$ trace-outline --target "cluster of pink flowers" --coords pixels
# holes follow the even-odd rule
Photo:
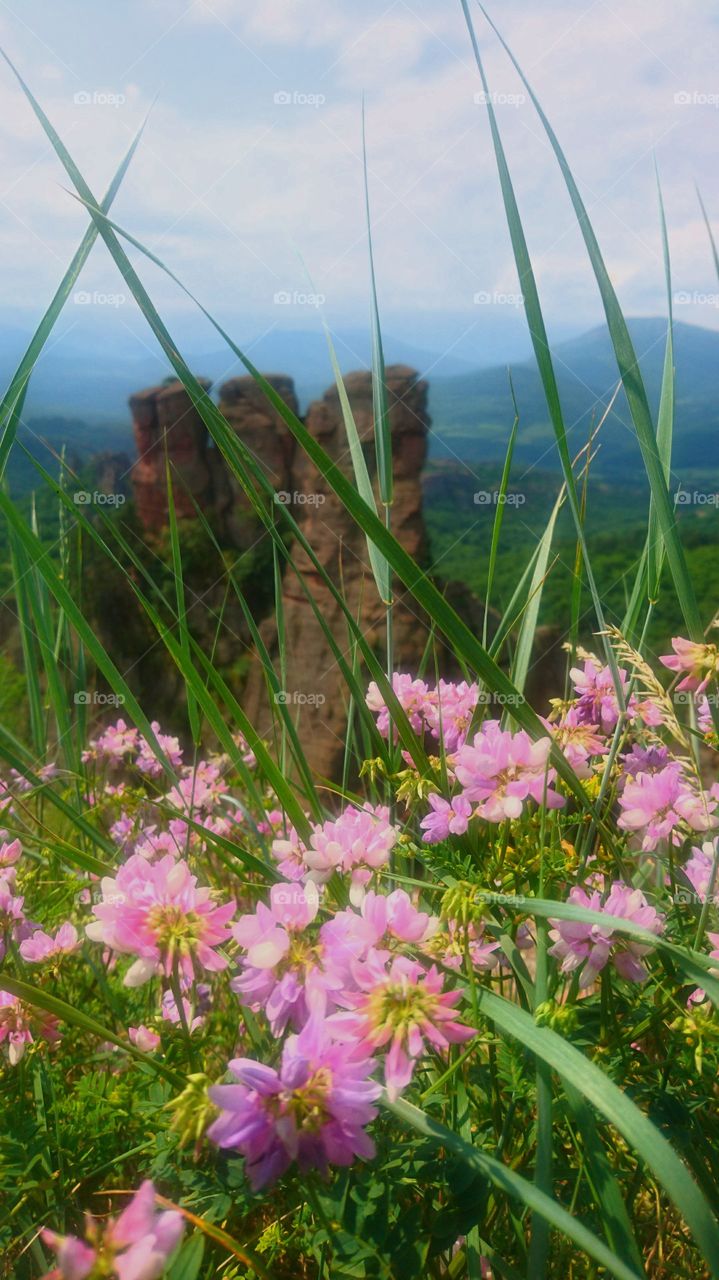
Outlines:
[[[659,659],[666,668],[678,674],[684,673],[676,688],[681,691],[689,691],[699,694],[703,693],[711,680],[719,677],[719,651],[715,645],[694,642],[680,637],[673,637],[672,642],[673,654],[663,656]]]
[[[10,1065],[15,1066],[23,1057],[28,1046],[34,1043],[37,1034],[50,1045],[56,1044],[60,1038],[55,1017],[24,1002],[11,993],[0,987],[0,1045],[6,1054]]]
[[[445,989],[445,981],[436,966],[404,955],[407,945],[422,949],[435,939],[441,924],[435,917],[418,909],[403,889],[385,895],[369,890],[357,908],[337,911],[317,927],[321,889],[309,878],[305,883],[285,882],[272,886],[268,904],[260,902],[253,913],[240,917],[232,931],[243,953],[238,974],[231,982],[242,1003],[257,1013],[263,1010],[275,1037],[290,1029],[279,1071],[244,1059],[229,1064],[241,1083],[210,1091],[223,1113],[209,1131],[209,1137],[246,1155],[248,1175],[255,1187],[275,1179],[295,1158],[302,1167],[349,1163],[355,1155],[371,1155],[372,1145],[362,1130],[375,1113],[370,1105],[380,1094],[379,1086],[369,1080],[377,1065],[377,1054],[383,1055],[385,1088],[393,1098],[408,1085],[418,1060],[430,1051],[442,1054],[450,1044],[469,1040],[476,1032],[459,1021],[456,1010],[462,991]]]
[[[144,1181],[120,1216],[100,1222],[87,1214],[84,1239],[73,1235],[61,1236],[47,1229],[42,1232],[42,1240],[56,1255],[57,1267],[45,1276],[43,1280],[85,1280],[92,1276],[113,1277],[117,1280],[158,1280],[165,1271],[168,1259],[180,1243],[184,1230],[183,1215],[174,1209],[158,1213],[155,1208],[155,1189],[151,1181]]]
[[[548,737],[534,742],[525,731],[514,732],[503,730],[497,720],[487,720],[474,737],[472,744],[465,743],[451,759],[452,771],[462,790],[450,800],[437,796],[430,796],[431,811],[422,821],[422,829],[429,843],[447,839],[448,833],[461,834],[466,831],[471,818],[477,817],[493,823],[519,818],[528,800],[554,808],[562,807],[566,801],[552,788],[556,775],[548,762],[551,743]]]
[[[642,983],[648,975],[642,960],[652,949],[651,943],[639,942],[619,932],[613,925],[563,919],[551,920],[550,935],[554,943],[549,953],[558,959],[562,974],[578,972],[580,988],[590,986],[610,961],[623,978]],[[589,893],[577,886],[569,892],[569,904],[597,912],[601,915],[619,917],[631,922],[656,935],[663,931],[664,920],[647,901],[643,892],[616,880],[605,897],[596,889]]]
[[[339,818],[313,825],[307,844],[302,842],[293,828],[285,838],[275,838],[271,849],[282,874],[291,880],[310,880],[320,884],[327,882],[334,873],[350,874],[350,899],[358,906],[373,876],[387,864],[401,832],[390,822],[388,808],[367,803],[361,809],[349,805]]]
[[[439,681],[435,689],[422,680],[416,679],[405,673],[394,673],[392,681],[392,688],[414,731],[420,735],[427,733],[437,742],[441,742],[447,752],[453,752],[463,745],[471,726],[473,716],[479,700],[479,686],[475,683]],[[391,716],[375,681],[369,684],[366,700],[368,706],[377,717],[377,727],[384,737],[388,737]]]
[[[94,906],[95,920],[86,927],[87,936],[119,953],[137,957],[125,976],[125,985],[139,986],[160,972],[169,978],[175,971],[188,982],[193,982],[197,967],[216,972],[226,967],[228,961],[215,950],[231,937],[228,923],[235,912],[235,902],[215,905],[211,889],[199,886],[188,865],[168,854],[153,864],[135,853],[119,869],[115,877],[104,877],[101,882],[102,899]]]
[[[220,1147],[238,1150],[245,1158],[245,1171],[254,1190],[271,1184],[296,1161],[301,1172],[315,1167],[326,1175],[329,1165],[348,1166],[358,1157],[366,1159],[374,1156],[374,1144],[364,1130],[377,1114],[373,1104],[381,1094],[381,1087],[370,1079],[377,1065],[359,1042],[348,1049],[328,1035],[328,1027],[320,1015],[309,1019],[300,1033],[285,1039],[279,1070],[249,1059],[233,1059],[228,1067],[239,1083],[215,1086],[209,1090],[211,1100],[220,1108],[220,1114],[207,1131],[208,1137]]]
[[[681,843],[685,832],[705,832],[719,825],[717,810],[719,798],[715,788],[707,792],[700,789],[688,776],[680,761],[672,761],[663,768],[638,772],[626,780],[619,798],[621,813],[618,822],[620,829],[641,835],[643,851],[654,851],[662,839],[670,839],[675,843]]]

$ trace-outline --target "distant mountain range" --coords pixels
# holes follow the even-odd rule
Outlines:
[[[52,465],[52,453],[64,444],[79,463],[101,450],[134,452],[127,399],[132,392],[162,380],[170,371],[162,353],[120,324],[112,325],[112,340],[86,316],[52,338],[32,377],[20,441],[46,465]],[[432,425],[429,456],[436,461],[494,462],[503,457],[513,419],[510,372],[520,415],[514,467],[558,468],[557,454],[540,379],[533,359],[478,369],[452,355],[439,356],[389,335],[385,336],[386,361],[409,364],[429,378]],[[719,333],[683,323],[675,324],[676,407],[674,465],[678,473],[719,468]],[[601,418],[619,379],[607,329],[600,327],[552,348],[571,452],[578,452],[586,441],[591,424]],[[260,370],[294,375],[302,408],[333,381],[322,332],[275,328],[245,347]],[[624,396],[622,392],[601,432],[595,471],[624,475],[641,470],[641,459]],[[666,322],[658,317],[629,321],[653,410],[657,408],[663,366]],[[348,329],[334,334],[338,357],[344,373],[369,364],[369,335]],[[193,369],[218,384],[245,371],[225,353],[217,350],[186,356]],[[0,326],[0,376],[6,386],[28,341],[20,329]],[[17,492],[34,484],[32,464],[17,452],[9,471]]]
[[[514,466],[558,468],[558,457],[539,374],[533,359],[512,365],[432,380],[430,401],[433,423],[430,452],[436,460],[458,458],[475,463],[503,457],[514,416],[509,380],[510,374],[520,414]],[[674,327],[676,390],[673,466],[678,473],[719,468],[719,333],[678,322]],[[604,327],[598,327],[571,341],[558,344],[552,352],[571,453],[576,453],[586,442],[591,425],[601,420],[619,380],[609,336]],[[595,470],[622,475],[642,467],[641,457],[623,390],[597,439],[602,443]],[[664,359],[666,320],[645,318],[628,322],[652,408],[656,416]]]

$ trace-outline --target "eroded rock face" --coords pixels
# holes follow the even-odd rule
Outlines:
[[[344,599],[363,636],[381,662],[385,663],[386,615],[371,572],[365,537],[251,377],[239,377],[222,385],[219,403],[225,418],[265,472],[283,502],[289,502],[317,561]],[[165,445],[173,470],[177,515],[195,518],[193,500],[210,515],[224,543],[245,551],[266,536],[244,491],[230,472],[180,382],[175,382],[135,394],[130,401],[138,454],[132,473],[138,515],[146,530],[156,533],[166,527]],[[355,649],[344,613],[307,552],[296,542],[292,548],[295,564],[314,599],[316,614],[292,569],[284,572],[283,608],[286,637],[285,697],[311,767],[322,777],[339,778],[345,752],[348,688],[325,627],[351,668]],[[427,386],[412,369],[398,365],[386,369],[394,480],[391,530],[420,566],[430,568],[420,482],[428,444]],[[393,584],[394,670],[417,672],[431,639],[428,619],[400,582]],[[348,479],[355,479],[338,392],[334,385],[307,409],[306,427]],[[369,470],[376,487],[372,380],[368,372],[348,374],[345,384]],[[270,738],[275,708],[271,707],[259,657],[254,653],[242,698],[244,709],[259,733]],[[539,644],[531,682],[537,705],[546,705],[546,697],[561,692],[561,680],[554,669],[557,643]],[[475,634],[484,633],[484,606],[469,588],[451,582],[442,588]],[[243,619],[231,612],[216,638],[218,661],[231,664],[248,640]],[[266,604],[250,599],[256,615],[264,643],[273,661],[279,652],[269,579],[256,585]],[[440,673],[447,678],[462,678],[457,660],[434,635]],[[298,408],[292,379],[281,375],[267,375],[270,383],[296,414]],[[212,616],[212,596],[203,591],[203,608]],[[490,637],[499,621],[492,610],[489,620]],[[363,667],[358,680],[364,689],[370,676]]]
[[[194,518],[196,514],[193,499],[204,511],[212,506],[215,498],[213,479],[207,456],[207,428],[179,380],[137,392],[130,399],[134,433],[138,457],[132,469],[132,479],[138,516],[144,528],[157,532],[166,526],[168,518],[168,502],[166,480],[166,452],[171,464],[175,508],[178,518]],[[210,382],[200,380],[205,389],[210,389]]]
[[[285,573],[283,604],[287,643],[285,693],[311,766],[322,776],[337,777],[342,765],[347,717],[347,686],[328,639],[294,573]],[[382,660],[385,641],[385,612],[370,569],[365,536],[306,455],[300,454],[293,474],[294,514],[301,517],[303,532],[320,564],[342,593],[365,638]],[[421,564],[427,555],[427,538],[422,513],[421,470],[425,459],[428,424],[426,386],[409,367],[391,365],[386,372],[395,482],[391,527],[400,542]],[[409,599],[401,584],[397,584],[393,609],[395,667],[406,670],[417,669],[427,642],[429,628],[417,604]],[[353,473],[338,393],[334,386],[308,408],[306,427],[350,479]],[[313,593],[318,611],[343,654],[351,666],[351,645],[344,613],[303,548],[294,548],[295,563]],[[371,374],[351,373],[345,383],[371,476],[375,469],[374,429]],[[250,673],[244,701],[246,711],[260,731],[268,730],[271,720],[263,674],[258,660]],[[263,633],[271,653],[275,649],[274,622],[268,618]]]
[[[246,376],[230,380],[221,387],[219,407],[224,416],[265,472],[273,486],[283,498],[292,492],[295,440],[280,415],[271,405],[253,378]],[[226,472],[228,492],[225,521],[227,535],[232,544],[239,547],[247,546],[260,530],[249,499],[235,477]],[[269,383],[296,415],[299,411],[293,380],[285,375],[265,375]]]

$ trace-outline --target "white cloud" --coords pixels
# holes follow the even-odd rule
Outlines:
[[[260,328],[272,314],[272,295],[279,288],[302,288],[306,280],[295,250],[301,251],[332,316],[365,315],[367,283],[361,160],[360,91],[365,88],[371,191],[380,292],[392,315],[453,311],[463,325],[477,290],[511,294],[517,286],[484,108],[473,101],[480,87],[460,12],[436,1],[271,0],[261,6],[241,0],[203,0],[202,5],[160,0],[149,8],[131,0],[127,8],[146,18],[147,54],[128,72],[127,49],[108,46],[93,80],[80,56],[73,76],[59,33],[57,61],[44,49],[36,77],[48,112],[98,192],[106,184],[162,77],[166,85],[117,204],[117,218],[164,257],[210,305],[235,310]],[[717,110],[702,99],[713,92],[715,20],[697,3],[690,4],[691,24],[666,0],[618,4],[552,1],[538,8],[520,0],[506,0],[501,22],[559,134],[586,198],[615,281],[629,310],[652,312],[663,307],[663,282],[652,152],[656,148],[664,187],[678,289],[711,286],[711,263],[692,185],[699,179],[710,207],[719,210],[719,189],[712,137]],[[547,314],[589,324],[598,313],[596,290],[560,174],[531,104],[509,105],[523,87],[477,10],[478,29],[507,149]],[[9,75],[0,75],[3,244],[0,261],[19,298],[47,296],[86,225],[82,211],[58,186],[67,182]],[[23,65],[38,51],[33,36],[11,23],[8,33]],[[91,47],[106,29],[101,11],[86,16]],[[98,249],[91,270],[104,280],[115,270]],[[719,325],[719,313],[706,306],[690,316],[701,323]],[[161,298],[176,306],[176,293],[150,273]],[[73,101],[78,89],[96,96],[89,105]],[[126,100],[115,108],[102,99],[115,94]],[[29,19],[44,2],[28,0]]]

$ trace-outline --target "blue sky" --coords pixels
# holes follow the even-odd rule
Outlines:
[[[263,0],[123,0],[122,4],[67,0],[0,0],[0,41],[42,101],[94,189],[101,190],[157,93],[145,138],[115,207],[117,219],[161,256],[219,315],[234,322],[244,336],[278,324],[310,328],[320,323],[310,295],[321,294],[329,321],[336,326],[364,323],[367,312],[367,256],[362,193],[360,100],[366,94],[370,176],[380,297],[385,324],[429,348],[471,352],[489,330],[507,334],[508,353],[525,339],[488,130],[459,0]],[[665,305],[653,162],[656,153],[664,187],[680,319],[719,328],[719,293],[693,188],[697,181],[719,224],[717,19],[703,0],[595,0],[503,0],[495,14],[556,127],[581,185],[623,303],[631,314],[660,314]],[[3,118],[0,246],[6,311],[28,323],[39,314],[83,233],[84,214],[62,189],[65,178],[7,70],[1,70],[0,103]],[[532,107],[521,99],[521,85],[476,7],[475,15],[550,327],[558,337],[599,320],[596,292],[562,183]],[[141,268],[152,294],[183,333],[197,333],[186,303],[154,269]],[[88,265],[82,288],[101,299],[123,289],[101,246]],[[111,319],[136,332],[132,308],[125,303]]]

